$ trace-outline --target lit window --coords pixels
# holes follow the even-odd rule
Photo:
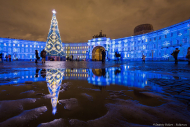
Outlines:
[[[32,47],[32,45],[29,46]]]
[[[15,44],[12,45],[15,46]]]
[[[38,47],[39,49],[39,46]]]
[[[43,46],[40,47],[43,48]]]
[[[4,43],[4,46],[6,46],[6,43]]]
[[[10,42],[9,45],[10,46],[11,46]]]
[[[20,46],[20,44],[17,45]]]
[[[25,46],[28,47],[28,45]]]
[[[21,46],[24,47],[24,45]]]

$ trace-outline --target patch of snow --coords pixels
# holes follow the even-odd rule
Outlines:
[[[0,124],[1,127],[6,127],[11,126],[9,127],[15,126],[15,127],[17,126],[22,127],[26,127],[29,123],[29,122],[34,120],[35,119],[36,119],[42,114],[47,111],[47,107],[45,106],[41,106],[43,107],[34,108],[36,109],[27,110],[16,116],[6,120],[7,121],[5,121],[1,123]]]
[[[68,110],[71,110],[77,107],[78,105],[78,100],[75,98],[71,98],[69,99],[59,100],[59,103],[64,105],[64,108]]]
[[[37,126],[39,127],[62,127],[66,126],[64,120],[65,119],[59,118],[61,119],[56,119],[50,122],[40,124],[40,125]]]

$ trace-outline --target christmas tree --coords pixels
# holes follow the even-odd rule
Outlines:
[[[45,50],[46,50],[47,56],[63,56],[64,54],[63,50],[62,43],[58,27],[58,22],[56,18],[56,12],[55,10],[51,11],[53,12],[53,14],[50,27],[49,33],[47,39]]]

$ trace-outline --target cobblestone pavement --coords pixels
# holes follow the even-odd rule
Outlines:
[[[15,70],[11,68],[38,68],[42,69],[55,68],[99,68],[118,67],[123,65],[125,66],[131,71],[137,71],[135,70],[144,71],[158,73],[166,75],[171,75],[175,77],[176,78],[172,80],[170,79],[150,79],[149,81],[157,84],[163,87],[165,92],[173,97],[183,101],[185,103],[189,105],[190,105],[190,65],[187,65],[187,62],[181,62],[177,65],[174,64],[174,62],[148,62],[144,63],[140,62],[134,62],[124,61],[122,62],[108,61],[103,64],[99,61],[78,61],[80,62],[74,61],[48,61],[44,64],[43,65],[40,61],[37,65],[32,61],[14,61],[12,62],[8,62],[0,63],[0,72],[3,73],[14,71]],[[181,77],[186,78],[186,80],[179,78]]]

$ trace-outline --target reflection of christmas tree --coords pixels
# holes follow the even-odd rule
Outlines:
[[[58,22],[56,18],[56,14],[55,10],[51,11],[53,12],[52,21],[51,19],[51,24],[47,40],[45,49],[47,53],[47,56],[62,56],[64,55],[63,50],[61,39],[59,32],[58,26]]]
[[[63,70],[61,69],[47,69],[46,74],[46,78],[48,89],[50,93],[53,97],[54,98],[51,98],[52,109],[52,113],[55,114],[57,110],[56,108],[57,106],[58,101],[59,91],[60,90],[63,76]]]

